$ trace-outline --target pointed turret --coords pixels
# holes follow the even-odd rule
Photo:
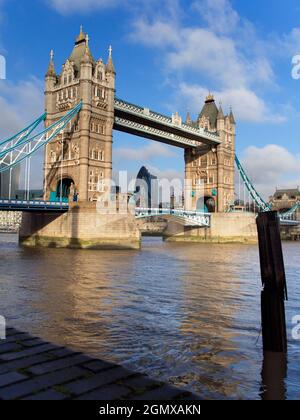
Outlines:
[[[69,61],[74,63],[75,71],[76,75],[80,74],[80,70],[81,64],[82,62],[87,63],[94,63],[94,60],[89,47],[89,36],[84,33],[82,25],[80,28],[80,32],[76,39],[74,48],[69,58]]]
[[[45,78],[45,96],[46,110],[51,114],[54,112],[55,108],[55,103],[53,99],[53,90],[54,90],[57,83],[57,77],[54,64],[54,54],[53,50],[51,50],[50,55],[50,60],[47,72]]]
[[[56,77],[56,75],[54,63],[54,52],[55,51],[51,50],[50,55],[50,60],[48,68],[46,75],[46,77]]]
[[[210,128],[213,130],[216,129],[217,123],[218,109],[215,103],[214,97],[210,92],[209,95],[206,97],[205,104],[198,118],[198,124],[200,123],[203,118],[204,117],[208,119],[210,124]]]
[[[80,28],[80,32],[77,38],[76,39],[76,45],[80,44],[80,42],[81,44],[84,40],[85,42],[86,36],[83,30],[83,25],[81,25]]]
[[[189,125],[191,125],[192,121],[191,119],[191,115],[189,111],[187,114],[186,120],[186,124]]]
[[[231,106],[230,111],[229,118],[231,123],[235,125],[236,123],[233,112],[233,111]]]
[[[85,51],[83,56],[81,60],[81,63],[87,64],[91,64],[93,63],[93,59],[89,48],[89,38],[88,33],[85,37]]]
[[[112,48],[110,45],[109,50],[109,56],[108,61],[106,65],[106,72],[109,73],[115,74],[116,73],[115,70],[112,57]]]
[[[217,118],[218,120],[226,118],[224,116],[224,115],[222,107],[222,105],[220,102],[219,111],[218,109],[218,114]]]

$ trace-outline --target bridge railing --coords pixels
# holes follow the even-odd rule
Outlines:
[[[221,143],[219,136],[215,133],[211,133],[201,128],[194,127],[190,125],[184,123],[178,124],[175,123],[172,118],[139,106],[117,98],[115,100],[115,108],[131,113],[135,115],[140,115],[147,119],[150,119],[155,121],[160,122],[171,127],[175,127],[189,133],[198,135],[199,136],[213,140],[217,143]]]
[[[0,210],[3,209],[8,209],[15,210],[30,209],[34,210],[35,209],[46,209],[44,210],[50,209],[67,210],[70,204],[62,202],[59,201],[55,202],[39,200],[17,200],[0,199]]]
[[[167,140],[174,142],[178,142],[178,143],[193,147],[196,147],[200,144],[196,141],[188,139],[184,137],[163,131],[153,127],[145,126],[142,124],[136,122],[130,121],[117,117],[115,117],[115,121],[118,125],[136,130],[137,130],[146,134],[147,135],[151,134],[157,137],[164,138]]]
[[[144,218],[162,216],[173,216],[181,219],[190,224],[195,226],[210,227],[211,223],[211,214],[202,212],[194,211],[188,211],[179,209],[155,208],[136,208],[135,213],[136,218]]]

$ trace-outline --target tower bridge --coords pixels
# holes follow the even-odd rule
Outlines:
[[[89,38],[81,29],[72,51],[63,65],[61,73],[56,73],[53,51],[45,78],[45,113],[23,130],[7,140],[0,142],[0,173],[6,171],[11,174],[12,169],[25,161],[28,172],[30,167],[30,159],[39,149],[44,148],[44,201],[0,200],[0,211],[23,211],[20,239],[24,245],[35,245],[92,248],[140,248],[140,232],[135,219],[163,217],[168,221],[165,236],[168,240],[256,241],[256,229],[255,225],[256,211],[270,211],[271,207],[260,196],[235,154],[236,140],[236,123],[232,110],[225,116],[221,105],[217,107],[213,95],[209,94],[196,121],[192,121],[189,113],[185,121],[176,113],[169,117],[147,108],[132,104],[117,97],[115,89],[116,73],[110,48],[107,62],[94,59],[89,46]],[[120,194],[115,201],[111,199],[113,140],[113,130],[128,133],[183,149],[185,164],[185,204],[183,209],[175,209],[131,208],[129,212],[128,196]],[[235,163],[244,189],[244,207],[246,208],[246,193],[253,204],[254,212],[236,213]],[[299,224],[292,209],[280,217],[285,224]],[[237,202],[241,202],[240,190]],[[27,173],[27,183],[29,189],[29,177]]]

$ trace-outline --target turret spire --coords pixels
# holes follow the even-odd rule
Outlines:
[[[214,96],[210,91],[208,95],[206,98],[205,104],[206,103],[210,103],[214,102]]]
[[[90,36],[86,35],[85,40],[86,40],[85,51],[81,61],[81,63],[92,63],[93,61],[93,60],[89,47],[89,37]]]
[[[76,44],[78,44],[86,40],[86,36],[83,30],[83,25],[80,26],[80,31],[79,35],[76,39]]]
[[[54,63],[54,53],[53,49],[51,49],[50,54],[50,60],[48,68],[46,75],[47,76],[56,76],[55,68]]]
[[[232,124],[236,124],[236,123],[233,112],[232,105],[230,108],[230,112],[229,117],[230,121]]]
[[[218,113],[217,119],[224,119],[224,115],[222,107],[222,102],[220,102]]]
[[[106,65],[106,70],[108,73],[112,73],[115,74],[115,70],[112,57],[112,47],[110,44],[109,51],[109,56],[108,61]]]
[[[192,123],[190,111],[189,113],[188,111],[186,119],[186,124],[190,125]]]

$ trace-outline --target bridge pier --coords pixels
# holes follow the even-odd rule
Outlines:
[[[216,213],[211,215],[211,227],[188,227],[175,221],[170,220],[166,229],[163,235],[165,240],[171,242],[193,242],[216,243],[257,243],[256,215],[249,213]]]
[[[281,226],[280,229],[281,235],[281,239],[285,241],[300,241],[300,226],[290,226],[286,225],[288,226]]]
[[[69,211],[63,214],[59,213],[23,213],[22,223],[19,234],[19,241],[21,245],[31,247],[73,248],[78,249],[140,249],[141,243],[141,235],[136,225],[135,219],[132,215],[119,213],[113,214],[104,214],[97,211],[96,203],[85,202],[78,204],[71,204]]]

